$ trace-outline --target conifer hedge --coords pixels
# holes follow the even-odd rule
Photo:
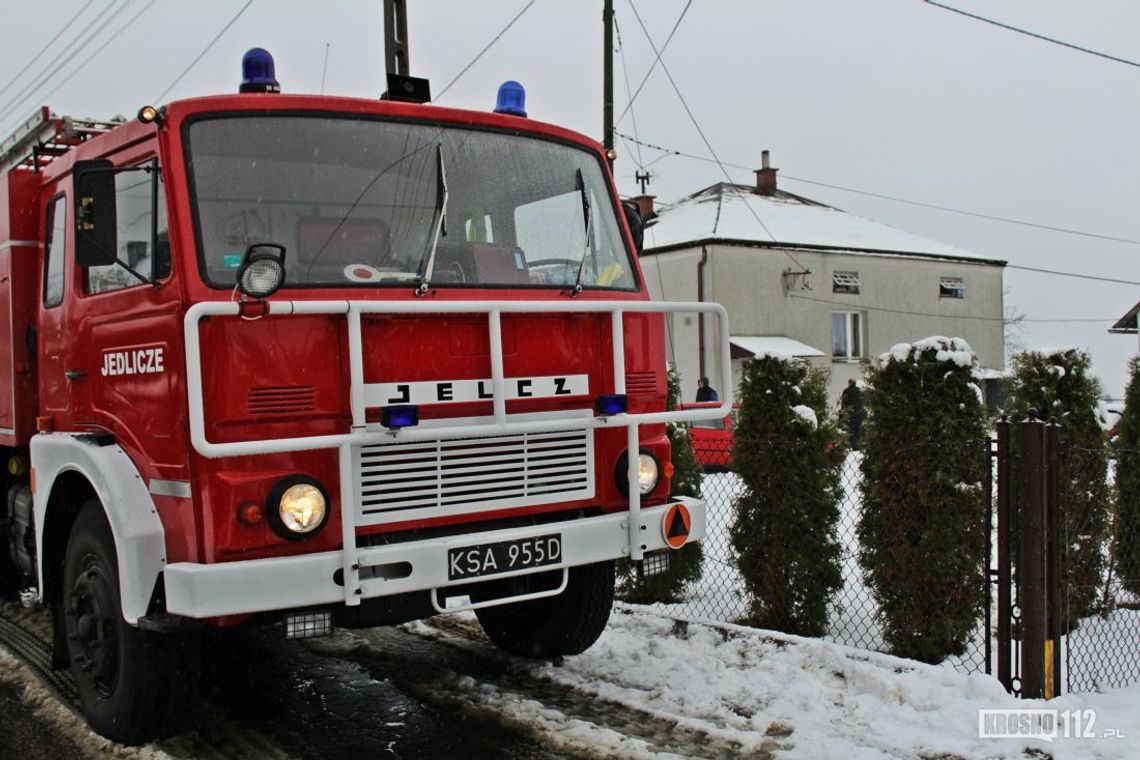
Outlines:
[[[765,356],[745,361],[740,389],[740,409],[735,431],[732,466],[745,488],[734,502],[735,520],[730,532],[748,606],[745,624],[807,636],[826,634],[828,605],[842,584],[840,564],[841,548],[837,538],[838,503],[842,495],[840,476],[843,458],[842,433],[829,413],[827,395],[828,371],[797,359]]]
[[[1117,571],[1126,588],[1134,594],[1140,597],[1140,357],[1134,357],[1130,363],[1130,379],[1126,393],[1124,412],[1116,427],[1115,445],[1117,449],[1116,492],[1117,507],[1116,538]]]
[[[1059,531],[1061,550],[1059,573],[1062,585],[1062,632],[1073,630],[1079,620],[1092,612],[1102,586],[1103,550],[1107,537],[1110,511],[1110,491],[1107,480],[1107,456],[1106,437],[1098,419],[1098,401],[1102,391],[1099,381],[1090,375],[1091,359],[1087,352],[1076,348],[1050,351],[1028,351],[1015,355],[1011,361],[1012,374],[1007,383],[1008,414],[1014,423],[1027,419],[1030,409],[1036,410],[1038,418],[1061,425],[1061,451],[1058,489]],[[1011,444],[1015,454],[1017,441],[1015,435]]]
[[[700,577],[703,563],[703,551],[700,543],[694,542],[670,553],[669,569],[665,573],[648,577],[640,577],[634,564],[626,559],[618,563],[618,574],[621,581],[620,597],[627,601],[637,603],[672,603],[681,601],[684,587]],[[671,459],[674,469],[671,487],[671,495],[700,498],[703,472],[696,459],[686,426],[668,423],[666,432],[671,445]],[[668,386],[666,410],[675,410],[681,397],[680,376],[670,366],[667,377]]]
[[[967,343],[958,338],[933,337],[914,344],[899,344],[868,370],[864,404],[867,414],[862,450],[862,508],[857,531],[861,545],[859,558],[867,583],[878,602],[884,638],[894,654],[932,663],[963,652],[984,610],[988,510],[984,485],[989,454],[984,446],[987,424],[983,395],[974,378],[975,359]]]

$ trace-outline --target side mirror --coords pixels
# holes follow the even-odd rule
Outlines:
[[[639,255],[643,252],[644,224],[637,203],[629,200],[624,200],[622,205],[626,220],[631,232],[637,254]]]
[[[77,265],[83,267],[101,266],[114,263],[117,259],[117,221],[115,179],[112,162],[105,159],[76,161],[73,168],[75,235],[75,253]]]

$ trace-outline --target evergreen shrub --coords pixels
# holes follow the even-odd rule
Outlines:
[[[1115,440],[1117,463],[1115,484],[1117,509],[1116,538],[1117,573],[1128,590],[1140,598],[1140,357],[1134,357],[1130,362],[1130,379],[1126,392],[1124,413],[1117,424]]]
[[[1087,352],[1076,348],[1046,351],[1026,351],[1011,357],[1012,374],[1007,383],[1008,414],[1014,423],[1026,420],[1032,408],[1041,420],[1060,424],[1062,446],[1058,479],[1059,534],[1061,550],[1059,574],[1062,587],[1062,631],[1069,632],[1084,617],[1092,613],[1102,586],[1102,576],[1111,505],[1107,474],[1107,454],[1106,437],[1099,420],[1098,406],[1101,389],[1099,381],[1090,375],[1091,359]],[[1012,435],[1011,447],[1016,455],[1017,435]],[[1013,503],[1017,505],[1015,481]]]
[[[837,536],[841,490],[840,476],[844,453],[842,433],[829,413],[827,369],[809,366],[805,361],[777,356],[764,356],[745,361],[740,389],[740,406],[731,467],[741,480],[744,489],[734,502],[735,520],[729,535],[743,582],[748,609],[744,624],[808,636],[820,636],[827,632],[828,605],[842,584],[841,549]]]
[[[957,338],[932,337],[912,344],[899,344],[868,369],[868,387],[863,396],[867,417],[862,448],[862,508],[857,530],[861,546],[859,557],[868,585],[878,603],[884,639],[894,654],[931,663],[963,653],[983,612],[985,591],[987,508],[984,484],[989,461],[985,443],[987,420],[983,394],[974,377],[976,362],[967,342]]]

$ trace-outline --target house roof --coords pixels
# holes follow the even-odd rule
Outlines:
[[[1002,266],[1004,261],[983,258],[960,248],[923,237],[784,191],[777,191],[774,196],[757,195],[752,186],[718,183],[661,209],[645,231],[645,250],[649,255],[710,243],[764,247],[786,247],[945,258]]]
[[[824,352],[806,344],[785,336],[738,336],[734,335],[729,337],[731,344],[748,352],[755,356],[763,356],[820,357],[825,356]]]
[[[1140,326],[1140,303],[1139,302],[1116,322],[1108,331],[1112,333],[1137,333]]]

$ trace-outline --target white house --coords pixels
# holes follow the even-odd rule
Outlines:
[[[674,301],[715,301],[724,305],[730,316],[733,376],[738,383],[743,360],[763,351],[780,350],[832,368],[831,393],[835,399],[850,378],[861,377],[860,362],[887,352],[893,344],[939,335],[965,338],[989,378],[996,378],[1004,368],[1003,261],[982,258],[956,247],[914,235],[776,188],[776,169],[768,168],[766,150],[756,187],[723,183],[706,188],[668,206],[652,210],[652,196],[636,198],[647,221],[642,266],[653,298]],[[678,314],[667,323],[670,358],[682,376],[685,399],[692,399],[699,376],[718,377],[720,370],[716,327],[695,316]]]

